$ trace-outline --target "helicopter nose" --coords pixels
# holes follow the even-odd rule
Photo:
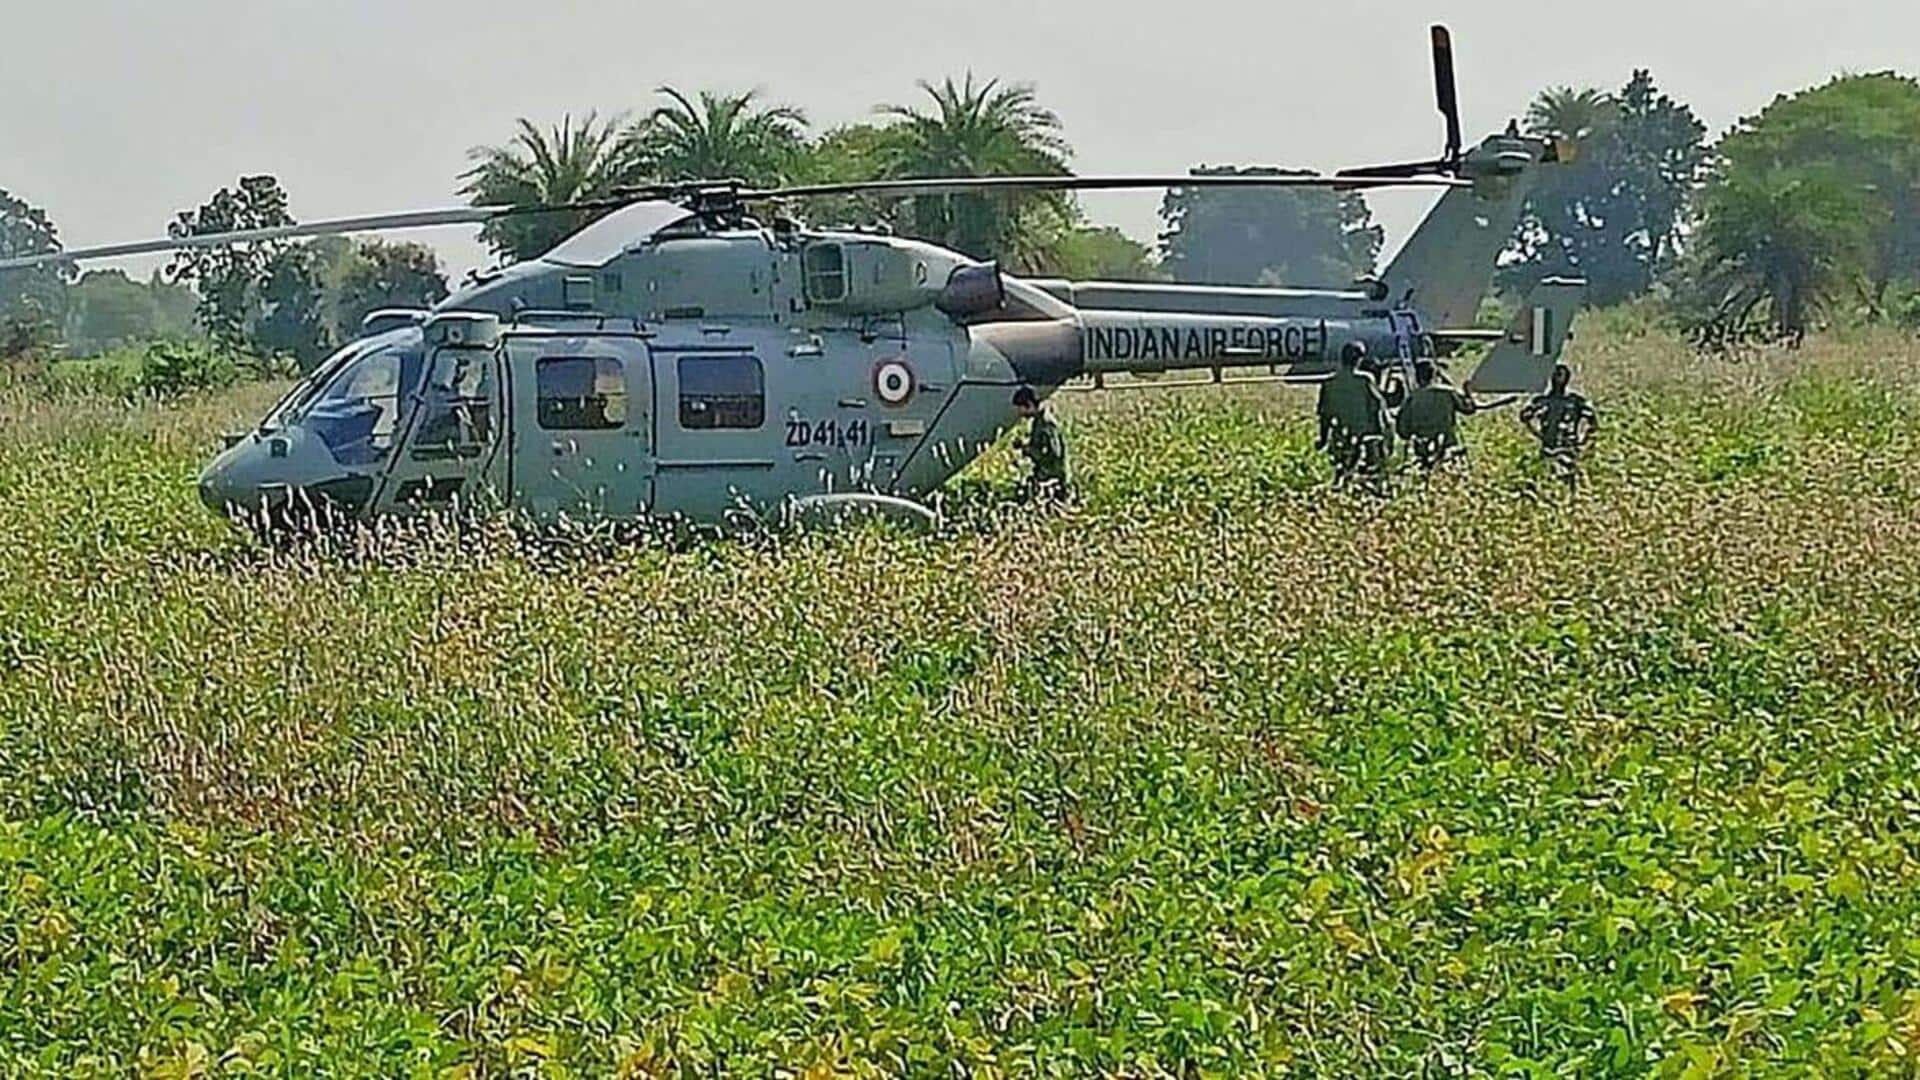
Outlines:
[[[236,463],[245,452],[244,444],[235,443],[209,462],[200,475],[198,482],[198,494],[203,504],[215,513],[227,515],[234,507],[246,504],[248,492],[236,475]]]
[[[222,462],[216,461],[208,466],[200,475],[198,483],[198,492],[201,502],[209,509],[217,513],[225,513],[233,501],[232,494],[232,486],[226,475],[227,471]]]

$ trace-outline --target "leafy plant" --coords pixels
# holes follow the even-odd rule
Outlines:
[[[881,113],[892,121],[885,151],[887,174],[894,177],[1065,174],[1070,150],[1057,115],[1041,104],[1034,86],[991,79],[979,80],[969,71],[962,80],[919,81],[928,105],[893,104],[882,107]],[[1022,247],[1032,234],[1021,227],[1022,216],[1064,213],[1065,197],[1045,195],[962,194],[911,199],[914,234],[980,258],[1018,259],[1035,253]]]
[[[757,104],[755,91],[724,95],[702,90],[693,98],[672,87],[661,87],[659,93],[668,99],[625,135],[635,159],[645,161],[659,177],[672,180],[714,180],[739,179],[761,185],[777,184],[787,176],[803,145],[806,116],[793,106]]]
[[[1649,71],[1639,69],[1617,94],[1590,89],[1555,88],[1541,93],[1527,113],[1528,132],[1554,140],[1564,160],[1546,171],[1526,202],[1508,262],[1499,273],[1504,289],[1524,295],[1544,276],[1574,273],[1588,279],[1590,303],[1609,307],[1644,295],[1677,260],[1692,193],[1702,179],[1707,164],[1706,129],[1690,108],[1658,90]]]
[[[138,376],[138,388],[146,394],[160,398],[173,398],[194,391],[218,388],[232,383],[237,375],[235,364],[224,355],[206,346],[190,343],[160,342],[149,346],[145,351]]]

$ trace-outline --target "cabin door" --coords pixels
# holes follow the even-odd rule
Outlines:
[[[655,454],[651,359],[645,341],[632,335],[606,334],[539,333],[508,335],[505,348],[513,402],[513,504],[540,520],[567,518],[624,520],[640,517],[652,510]]]
[[[742,347],[656,349],[656,397],[659,434],[657,486],[659,514],[684,516],[704,525],[756,518],[774,504],[793,478],[777,472],[776,453],[783,437],[777,418],[769,414],[766,364],[753,349]]]

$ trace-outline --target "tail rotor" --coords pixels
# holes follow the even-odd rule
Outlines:
[[[1463,139],[1450,31],[1443,24],[1431,27],[1431,37],[1437,108],[1446,123],[1446,142],[1442,156],[1432,160],[1360,167],[1340,171],[1336,176],[1357,179],[1404,179],[1428,176],[1454,177],[1459,174],[1463,152]]]
[[[1446,172],[1457,173],[1463,150],[1462,125],[1459,112],[1457,89],[1450,31],[1443,25],[1434,25],[1431,29],[1432,50],[1438,108],[1446,121],[1447,135],[1445,154],[1441,160],[1449,164]]]

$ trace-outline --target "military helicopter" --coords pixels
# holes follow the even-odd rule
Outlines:
[[[233,436],[200,477],[201,498],[216,511],[268,521],[416,515],[452,507],[504,507],[535,519],[660,520],[719,526],[861,514],[926,526],[934,517],[923,500],[1014,425],[1013,391],[1027,385],[1044,397],[1071,381],[1112,375],[1258,368],[1303,383],[1327,376],[1348,342],[1399,365],[1484,340],[1493,346],[1467,384],[1476,393],[1528,393],[1545,386],[1583,292],[1579,281],[1545,281],[1505,334],[1469,328],[1538,167],[1558,160],[1553,145],[1509,130],[1463,149],[1449,33],[1432,31],[1437,100],[1447,128],[1439,159],[1310,175],[949,177],[756,190],[732,180],[627,188],[608,199],[557,207],[474,207],[357,218],[64,252],[47,258],[71,261],[244,242],[491,221],[506,215],[585,209],[609,211],[541,257],[484,275],[431,310],[381,310],[366,318],[362,337],[340,349],[292,389],[252,431]],[[1341,291],[1031,280],[934,245],[874,231],[811,229],[780,213],[764,224],[749,211],[825,195],[906,196],[1195,187],[1446,188],[1442,198],[1383,274]]]

